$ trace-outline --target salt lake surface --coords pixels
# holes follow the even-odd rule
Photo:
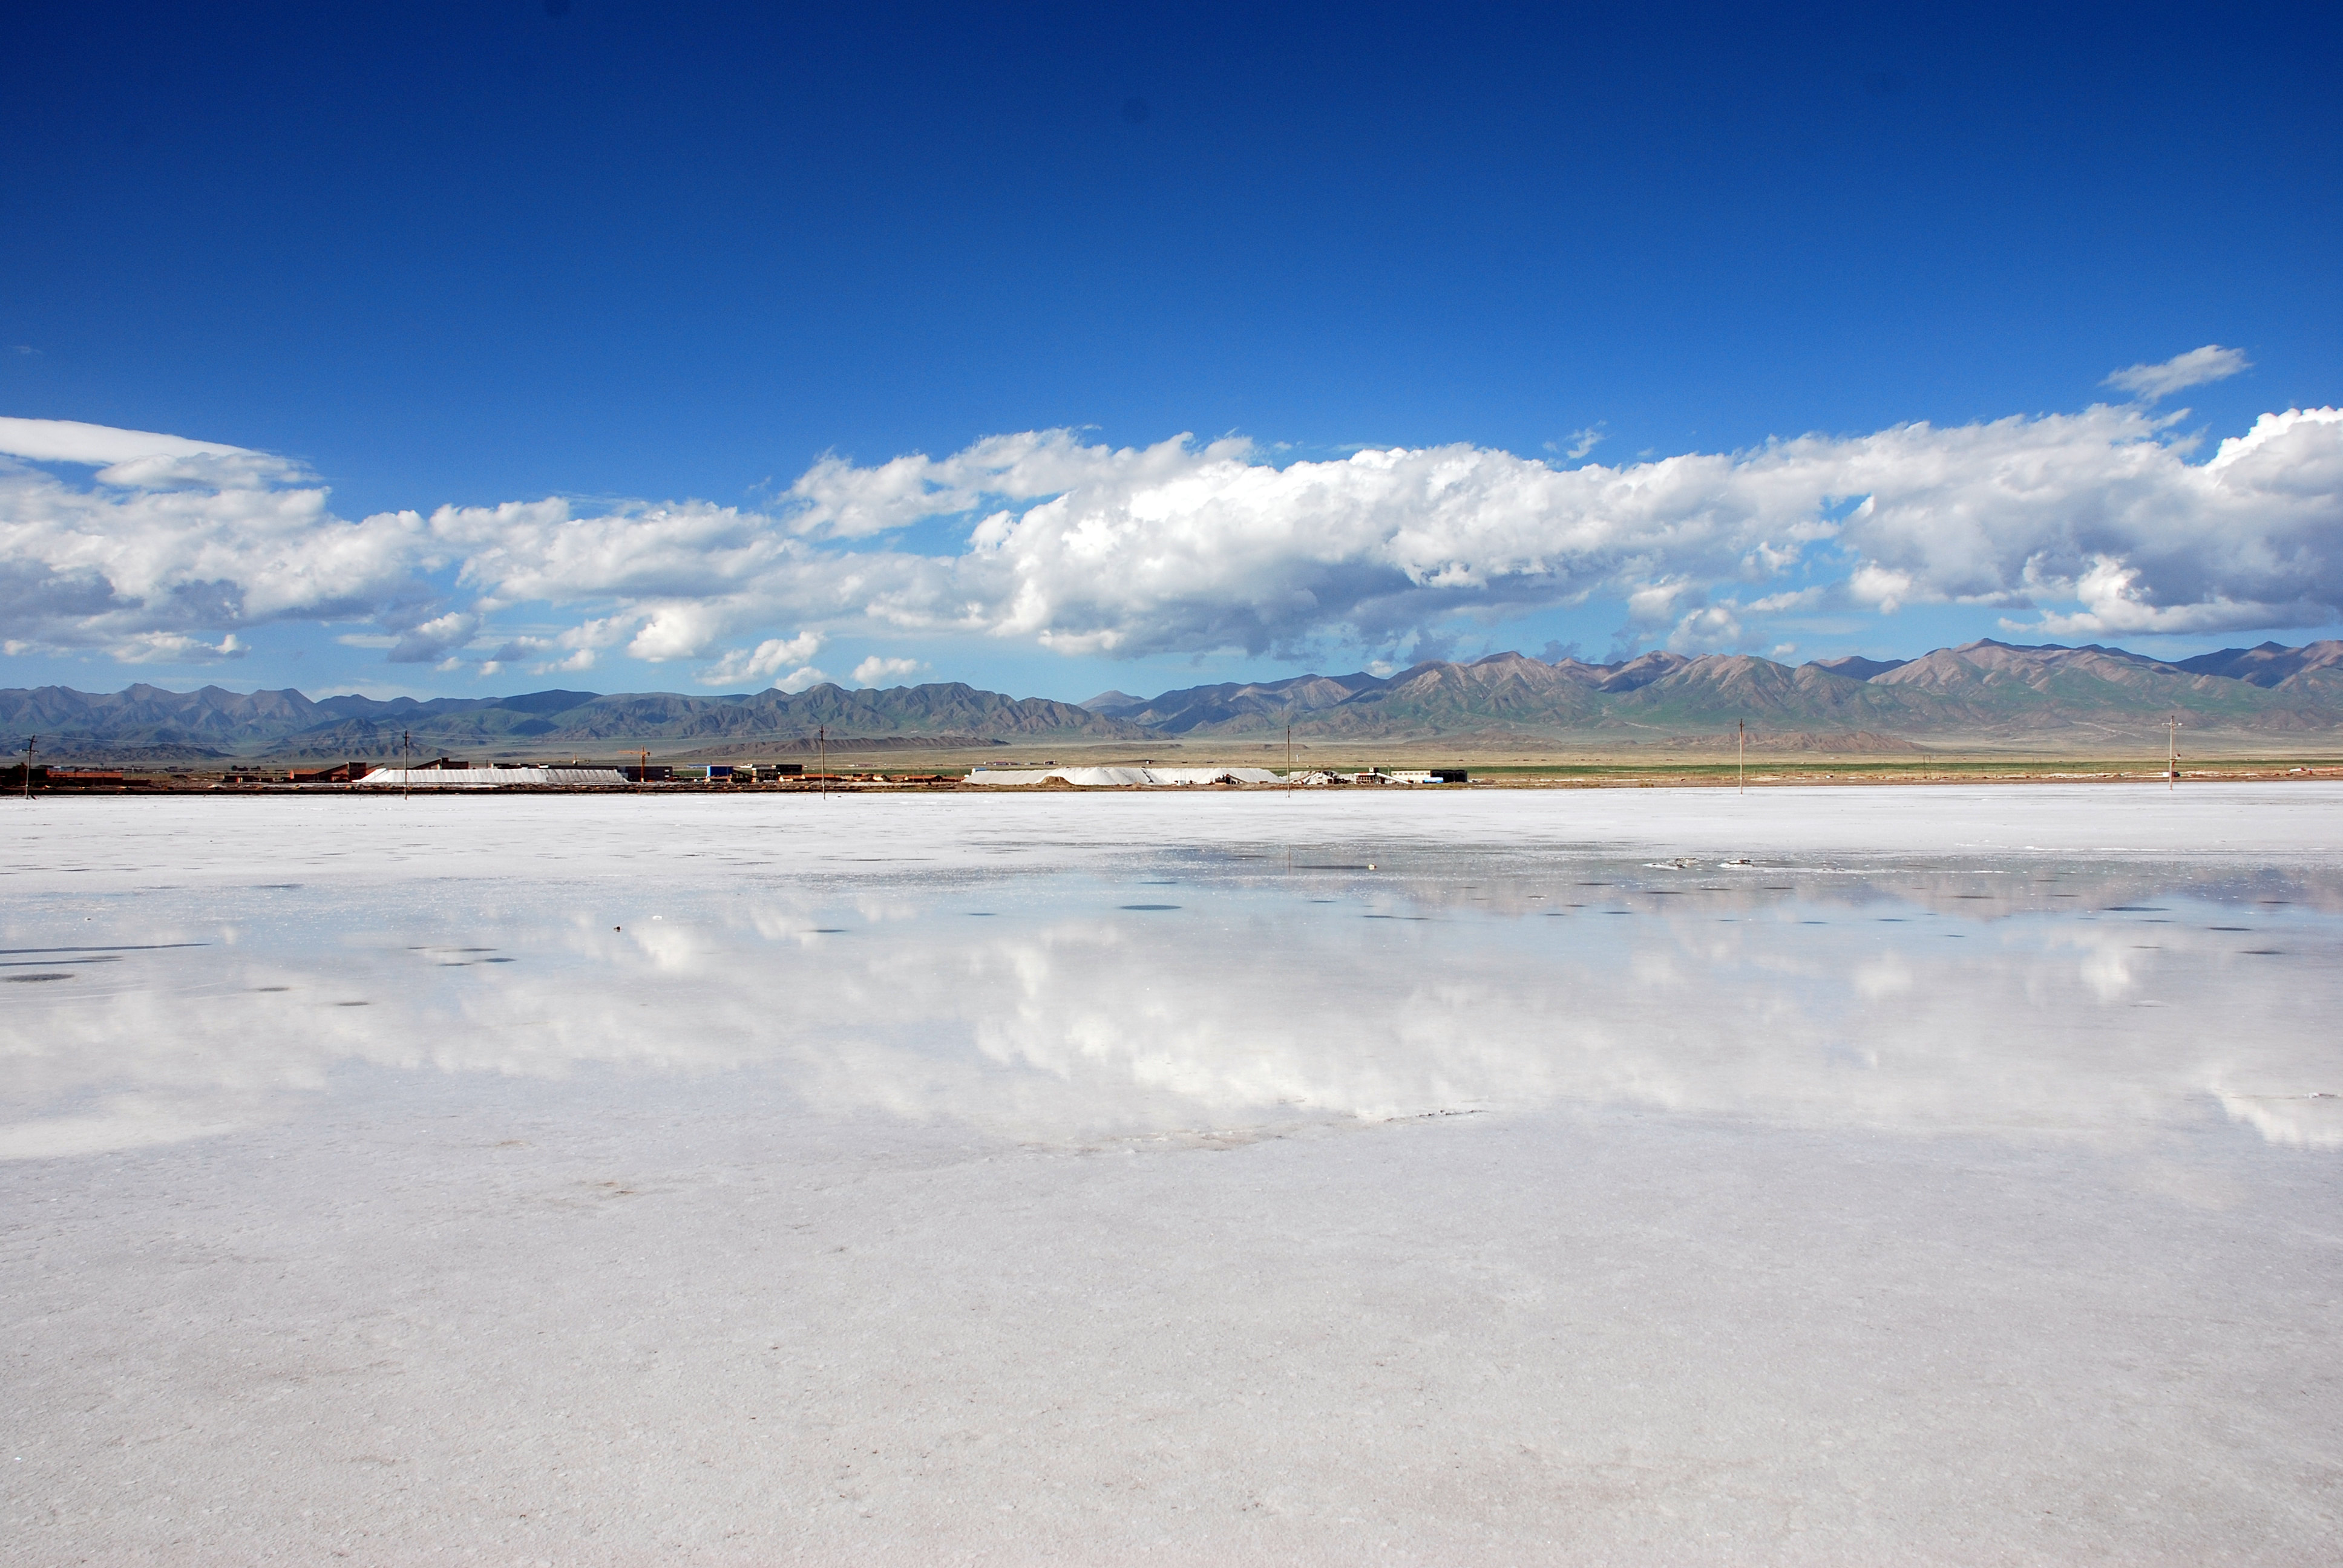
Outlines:
[[[9,803],[0,904],[0,1261],[10,1397],[0,1480],[11,1561],[663,1562],[2329,1562],[2343,1501],[2343,789],[2281,786],[1064,796],[122,799]]]

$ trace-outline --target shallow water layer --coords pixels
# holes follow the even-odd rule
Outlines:
[[[2337,1161],[2343,1158],[2343,791],[1829,791],[1305,799],[41,802],[12,843],[0,919],[0,1136],[29,1454],[8,1467],[10,1516],[60,1543],[218,1555],[362,1542],[377,1557],[429,1558],[488,1488],[491,1540],[572,1560],[1035,1554],[1511,1557],[1541,1545],[1628,1560],[1867,1557],[2312,1560],[2338,1495]],[[219,1517],[186,1501],[191,1480],[239,1499]]]
[[[0,926],[0,969],[13,1038],[0,1090],[0,1157],[126,1147],[303,1115],[347,1065],[558,1078],[588,1063],[638,1074],[749,1071],[820,1112],[870,1108],[1041,1141],[1307,1116],[1374,1119],[1591,1103],[1918,1131],[1968,1126],[2124,1140],[2224,1114],[2283,1144],[2335,1148],[2343,1139],[2330,1019],[2343,990],[2343,870],[2318,863],[2022,853],[1623,854],[1605,845],[1306,840],[1125,846],[1109,868],[1026,849],[1011,866],[930,869],[903,854],[792,863],[789,846],[717,868],[468,878],[453,853],[434,876],[369,886],[233,879],[22,894]]]

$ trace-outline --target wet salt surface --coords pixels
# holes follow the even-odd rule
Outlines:
[[[2343,790],[2288,789],[1164,798],[41,801],[12,829],[1,903],[0,1086],[13,1445],[0,1463],[8,1529],[25,1560],[353,1555],[377,1561],[2324,1561],[2337,1524],[2343,952]]]

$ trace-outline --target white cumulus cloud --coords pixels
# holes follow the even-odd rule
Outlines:
[[[694,678],[702,685],[719,686],[767,680],[778,675],[786,666],[801,665],[811,658],[825,640],[820,631],[808,631],[789,639],[769,638],[751,648],[731,650]]]
[[[249,649],[234,633],[226,634],[216,645],[176,632],[143,632],[132,634],[107,649],[117,661],[131,664],[156,663],[173,664],[210,663],[243,658]]]
[[[854,668],[851,678],[856,687],[878,687],[890,680],[897,680],[918,672],[923,667],[920,661],[908,658],[893,658],[873,655],[863,659]]]
[[[475,638],[481,626],[479,616],[453,610],[407,628],[394,642],[387,656],[388,662],[400,663],[437,662]]]
[[[1115,448],[1061,429],[990,437],[941,459],[914,455],[868,467],[824,457],[770,513],[692,502],[582,508],[562,498],[340,518],[297,467],[236,448],[155,449],[143,433],[7,434],[16,445],[103,468],[85,484],[0,459],[0,619],[13,646],[113,649],[122,658],[209,657],[266,621],[321,620],[384,640],[390,658],[436,661],[482,646],[489,661],[574,671],[615,648],[641,660],[710,660],[694,678],[712,686],[768,679],[792,690],[829,678],[810,663],[829,635],[975,634],[1075,652],[1293,651],[1332,641],[1388,652],[1463,612],[1484,620],[1591,600],[1620,604],[1628,625],[1686,648],[1770,646],[1768,617],[1950,602],[1992,608],[2011,628],[2054,634],[2246,630],[2324,624],[2343,615],[2343,413],[2323,408],[2269,414],[2202,461],[2142,404],[1942,427],[1919,423],[1853,437],[1806,436],[1739,451],[1571,467],[1473,445],[1383,449],[1280,465],[1242,438]],[[960,542],[915,548],[890,534],[948,516]],[[917,665],[881,658],[857,668],[860,685],[907,676]],[[138,484],[106,475],[141,463]]]
[[[431,543],[410,520],[392,516],[352,523],[331,515],[322,487],[277,483],[245,464],[204,487],[127,489],[74,486],[43,470],[0,462],[0,619],[18,639],[51,648],[170,648],[169,637],[202,638],[274,620],[362,621],[423,590],[417,578],[436,558]]]

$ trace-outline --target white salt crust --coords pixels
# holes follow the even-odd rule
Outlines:
[[[12,825],[0,884],[5,954],[0,1014],[0,1277],[10,1392],[0,1503],[9,1561],[498,1563],[2310,1563],[2329,1561],[2343,1472],[2343,1222],[2338,1222],[2343,789],[2279,786],[1298,797],[41,800]]]

